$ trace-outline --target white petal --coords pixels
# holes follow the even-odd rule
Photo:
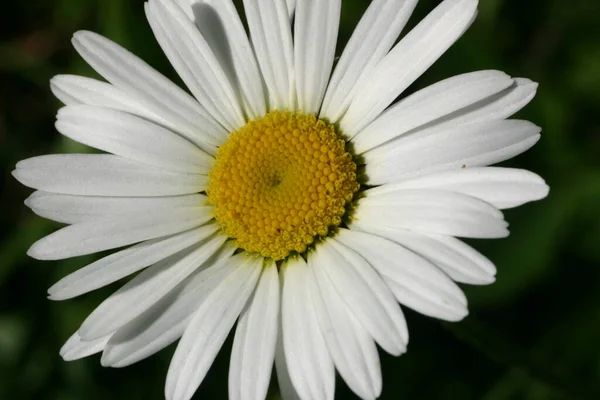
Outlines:
[[[285,367],[297,394],[303,399],[333,399],[335,387],[335,373],[333,363],[318,325],[308,282],[312,278],[304,260],[300,257],[289,258],[281,268],[282,302],[281,306],[282,336],[284,360],[279,362],[278,367]],[[278,371],[278,375],[285,376],[284,371]]]
[[[446,0],[437,7],[397,44],[394,48],[377,66],[370,74],[370,78],[365,80],[360,89],[354,93],[354,98],[347,112],[340,122],[340,127],[343,132],[352,137],[377,117],[386,107],[424,72],[463,34],[472,22],[476,14],[477,0]]]
[[[525,203],[541,199],[547,196],[549,189],[542,178],[535,174],[526,170],[494,167],[484,167],[482,168],[468,168],[438,172],[396,183],[388,184],[366,191],[366,195],[377,195],[409,189],[429,189],[444,190],[466,194],[483,200],[500,209],[513,208]]]
[[[263,264],[263,257],[248,258],[246,263],[237,267],[233,273],[224,281],[212,291],[200,306],[183,335],[173,356],[168,372],[165,393],[165,397],[170,400],[187,400],[191,398],[200,384],[226,338],[231,328],[240,314],[257,283]]]
[[[281,327],[280,327],[277,341],[275,357],[275,365],[277,378],[277,382],[279,387],[279,391],[283,400],[301,400],[291,380],[287,366],[283,344],[282,333],[283,333]]]
[[[164,122],[157,116],[147,110],[135,101],[128,95],[124,92],[111,84],[87,77],[72,75],[56,75],[50,81],[50,87],[55,96],[66,105],[79,105],[81,104],[106,108],[122,111],[137,115],[162,125]]]
[[[105,347],[112,334],[112,333],[94,340],[88,341],[83,341],[77,332],[70,337],[60,350],[61,357],[66,361],[71,361],[80,359],[101,352]]]
[[[115,332],[104,351],[101,360],[103,366],[120,367],[125,367],[148,357],[163,349],[181,337],[193,314],[208,295],[226,278],[231,274],[240,263],[240,257],[231,257],[235,247],[227,243],[205,263],[210,267],[195,272],[147,310]]]
[[[239,99],[215,55],[201,33],[180,7],[171,0],[152,0],[145,4],[147,17],[157,40],[173,66],[199,102],[216,120],[228,130],[233,131],[241,127],[245,123]]]
[[[356,152],[360,154],[390,140],[421,126],[490,97],[498,93],[512,85],[513,81],[509,76],[499,71],[480,71],[460,75],[446,79],[419,91],[407,97],[394,105],[384,112],[357,135],[353,140]]]
[[[380,273],[392,290],[399,302],[423,314],[445,320],[454,321],[460,320],[468,314],[467,307],[467,301],[461,289],[453,282],[445,274],[423,258],[395,243],[380,237],[364,233],[344,229],[340,229],[336,239],[359,254]]]
[[[330,0],[326,1],[314,0],[300,0],[296,9],[294,24],[294,51],[296,86],[298,105],[299,109],[308,114],[318,113],[327,85],[333,64],[340,17],[341,0]]]
[[[205,153],[196,146],[180,136],[156,124],[124,112],[98,107],[83,105],[66,106],[58,111],[56,126],[57,130],[64,135],[74,140],[92,147],[138,162],[178,172],[183,172],[207,174],[211,167],[214,158]]]
[[[286,0],[288,12],[290,17],[291,20],[295,12],[297,0]]]
[[[152,210],[151,212],[146,210],[122,216],[111,216],[75,224],[61,229],[39,240],[30,247],[28,253],[31,257],[42,260],[54,260],[90,254],[136,243],[185,231],[201,225],[212,218],[212,208],[207,206]],[[213,229],[212,225],[205,229]]]
[[[224,137],[226,130],[221,126],[189,95],[143,61],[125,49],[110,40],[91,32],[81,31],[76,33],[73,38],[73,45],[80,54],[93,68],[110,82],[123,91],[141,106],[160,117],[167,122],[169,128],[183,135],[204,150],[214,152],[214,146],[220,144],[218,139]]]
[[[540,138],[540,128],[529,122],[516,120],[498,120],[444,129],[428,135],[413,134],[401,137],[365,153],[366,172],[370,185],[375,185],[402,180],[417,176],[444,170],[485,166],[507,160],[525,151],[534,145]]]
[[[263,89],[262,77],[251,45],[238,13],[231,0],[177,0],[183,10],[194,22],[220,63],[229,80],[239,93],[246,113],[251,120],[263,116],[266,112],[266,96]]]
[[[352,226],[375,226],[401,228],[424,233],[430,233],[473,238],[493,238],[504,237],[508,235],[507,225],[501,212],[486,202],[464,194],[430,189],[414,189],[371,195],[359,200],[352,221]]]
[[[206,196],[199,194],[157,197],[115,197],[93,196],[84,196],[57,194],[41,191],[35,191],[25,200],[25,204],[33,210],[39,216],[59,222],[69,224],[84,222],[103,217],[120,215],[121,216],[143,210],[150,211],[165,208],[182,208],[205,205],[207,200]]]
[[[508,118],[528,104],[535,96],[538,84],[526,78],[514,78],[512,86],[494,96],[459,111],[443,122],[449,124],[458,124],[462,125]]]
[[[323,103],[320,118],[326,118],[332,122],[337,122],[347,110],[360,83],[368,79],[376,66],[389,51],[404,27],[417,3],[417,0],[373,0],[361,19],[344,50],[331,78]]]
[[[537,84],[523,78],[514,78],[511,86],[495,94],[477,102],[462,108],[426,124],[404,132],[403,135],[408,136],[412,139],[423,138],[427,136],[434,136],[450,130],[455,130],[466,125],[483,123],[508,118],[527,104],[535,95]],[[362,132],[371,131],[373,126],[378,132],[388,128],[395,129],[392,123],[379,124],[381,119],[385,122],[388,111],[386,111],[356,137],[359,141],[358,136],[369,136]],[[395,140],[389,143],[389,148],[393,148],[403,142]],[[403,126],[401,121],[396,120],[399,126]],[[362,149],[368,146],[354,146]],[[387,147],[386,143],[381,147]]]
[[[315,267],[314,253],[310,253],[308,261],[308,266],[312,273],[307,279],[307,283],[310,289],[312,300],[320,328],[334,363],[341,376],[352,391],[363,399],[375,399],[381,394],[382,382],[379,357],[376,346],[371,337],[365,329],[352,314],[328,279],[321,279],[314,273]]]
[[[405,319],[393,294],[381,278],[366,261],[351,250],[332,240],[326,240],[317,247],[314,253],[312,264],[313,269],[319,281],[324,279],[329,281],[339,295],[346,304],[350,313],[359,321],[379,345],[390,354],[399,355],[405,352],[408,339],[408,332]]]
[[[166,196],[196,193],[206,189],[207,175],[174,172],[125,159],[114,155],[94,154],[56,154],[35,157],[20,161],[12,173],[15,178],[24,185],[32,188],[54,193],[89,196],[114,196],[118,197],[137,196]]]
[[[66,276],[51,287],[48,291],[50,300],[62,300],[69,299],[105,286],[147,267],[199,242],[204,238],[203,232],[207,230],[203,226],[189,231],[167,237],[147,241],[107,256],[84,267]],[[219,228],[214,224],[214,232]]]
[[[295,110],[294,60],[292,34],[287,6],[285,2],[278,0],[243,0],[252,42],[269,94],[269,109],[290,110]]]
[[[274,261],[270,261],[264,268],[254,293],[240,316],[237,326],[231,356],[228,385],[229,389],[229,399],[234,400],[264,400],[267,394],[274,358],[278,329],[278,319],[280,298],[278,272]]]
[[[221,234],[210,236],[202,242],[160,261],[143,271],[109,297],[92,312],[84,322],[78,331],[80,336],[85,339],[93,339],[104,335],[120,328],[141,314],[166,295],[191,274],[196,271],[206,268],[211,265],[208,261],[218,250],[226,239]]]
[[[418,233],[403,229],[391,228],[365,224],[359,228],[353,225],[352,228],[388,239],[395,242],[420,255],[438,267],[452,279],[457,282],[478,285],[486,285],[494,282],[496,271],[494,264],[481,254],[463,242],[451,236]]]

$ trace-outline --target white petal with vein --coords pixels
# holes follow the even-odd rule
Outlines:
[[[178,0],[182,8],[191,20],[193,20],[222,66],[230,81],[241,97],[245,112],[252,119],[263,116],[266,112],[266,96],[264,92],[262,78],[255,55],[237,10],[231,0]]]
[[[141,314],[166,295],[193,272],[211,266],[207,262],[219,249],[225,241],[224,236],[216,234],[208,237],[202,242],[162,260],[143,271],[109,297],[92,312],[84,322],[78,332],[83,339],[93,339],[120,328]]]
[[[141,106],[160,117],[167,123],[167,127],[181,134],[203,149],[213,154],[215,146],[219,144],[219,138],[223,138],[227,131],[214,120],[198,102],[184,91],[132,53],[106,38],[90,31],[78,31],[73,38],[73,45],[85,60],[99,73],[118,88],[122,90]]]
[[[424,72],[465,32],[472,22],[476,14],[477,0],[445,0],[424,19],[396,45],[392,51],[381,61],[355,93],[347,112],[340,122],[340,127],[348,136],[352,137],[370,123],[386,108],[411,84]]]
[[[98,107],[84,105],[66,106],[58,111],[56,127],[59,132],[74,140],[87,145],[131,160],[177,172],[198,173],[207,174],[214,159],[189,141],[174,133],[156,124],[125,112]]]
[[[463,168],[430,174],[396,183],[383,185],[366,191],[365,195],[380,195],[410,189],[427,189],[444,190],[466,194],[480,199],[487,202],[500,209],[513,208],[529,202],[544,198],[548,193],[549,189],[542,178],[536,174],[529,171],[519,169],[492,167],[483,167],[481,168]]]
[[[289,259],[281,268],[282,302],[281,308],[282,328],[282,345],[285,359],[279,362],[278,367],[284,363],[291,382],[300,398],[305,399],[315,399],[332,400],[334,396],[335,384],[335,370],[325,342],[319,327],[310,288],[309,281],[313,279],[304,260],[300,256]],[[277,374],[283,377],[284,371]]]
[[[353,99],[356,89],[360,87],[360,83],[370,78],[372,71],[388,52],[404,27],[417,3],[417,0],[373,0],[355,29],[338,62],[329,83],[324,99],[320,117],[325,118],[332,122],[337,122],[344,114]]]
[[[468,107],[463,108],[442,121],[445,124],[457,124],[462,125],[502,119],[508,118],[517,112],[530,102],[535,96],[538,84],[526,78],[514,78],[513,83],[510,87],[493,96]]]
[[[310,114],[318,113],[321,105],[333,65],[341,8],[341,0],[330,0],[326,1],[314,0],[300,0],[297,5],[294,22],[294,51],[296,86],[298,107],[302,112]]]
[[[353,249],[372,265],[382,276],[400,303],[426,315],[450,321],[460,320],[468,314],[466,298],[460,288],[448,277],[432,264],[423,258],[399,245],[381,237],[345,229],[341,229],[335,239]]]
[[[94,154],[56,154],[35,157],[20,161],[12,173],[17,180],[26,186],[48,192],[63,194],[89,196],[113,196],[118,197],[141,196],[165,196],[191,194],[200,192],[206,188],[207,175],[175,172],[125,159],[114,155]]]
[[[165,208],[171,209],[206,205],[207,197],[200,194],[183,195],[179,196],[147,197],[119,197],[97,196],[83,196],[51,193],[42,191],[35,191],[25,200],[25,204],[41,217],[63,223],[72,224],[89,221],[98,218],[118,215],[123,216],[143,210],[150,211]]]
[[[488,98],[512,85],[513,81],[508,75],[499,71],[479,71],[452,77],[436,83],[409,96],[395,104],[385,111],[356,136],[352,140],[355,146],[355,151],[360,154],[420,126],[429,123],[484,99]]]
[[[61,229],[39,240],[30,247],[28,254],[34,258],[44,260],[55,260],[94,253],[140,242],[181,232],[200,226],[212,218],[212,208],[205,206],[155,210],[151,212],[143,211],[130,214],[126,217],[118,216],[110,216],[85,222],[78,223]]]
[[[263,257],[255,257],[238,267],[218,286],[209,295],[200,306],[183,335],[172,358],[167,377],[165,392],[165,397],[170,400],[189,400],[199,386],[231,329],[253,291],[258,280],[263,264]]]
[[[120,367],[125,367],[148,357],[163,349],[181,337],[193,314],[207,297],[239,264],[240,257],[230,257],[236,247],[226,244],[205,263],[211,267],[195,271],[168,294],[159,300],[147,310],[115,332],[103,353],[101,362],[103,366]]]
[[[210,114],[217,121],[229,131],[234,131],[245,123],[239,98],[235,92],[232,85],[206,40],[195,25],[178,5],[171,0],[150,0],[146,5],[147,16],[156,38],[175,69],[199,102]]]
[[[456,282],[478,285],[485,285],[495,282],[496,268],[492,262],[474,249],[458,239],[451,236],[419,233],[403,229],[383,227],[375,225],[364,225],[360,227],[351,226],[355,229],[391,240],[420,255],[438,267]]]
[[[266,398],[273,365],[278,329],[279,305],[280,301],[278,272],[275,262],[271,260],[263,269],[261,276],[254,293],[239,317],[232,349],[228,380],[229,396],[230,400],[262,400]]]
[[[333,240],[326,240],[317,247],[311,264],[318,280],[327,279],[335,289],[347,306],[349,311],[360,322],[373,338],[385,351],[396,356],[405,352],[408,339],[408,332],[405,319],[393,294],[381,278],[366,261],[351,250]]]
[[[285,2],[280,0],[244,0],[243,2],[252,42],[265,83],[268,90],[270,110],[278,109],[283,110],[287,109],[291,111],[295,110],[294,52],[293,47],[292,34],[287,6]]]
[[[320,279],[316,273],[314,263],[319,262],[314,258],[314,253],[310,253],[308,263],[311,275],[307,280],[320,328],[334,363],[341,376],[353,392],[363,399],[375,399],[380,395],[382,387],[382,380],[379,357],[376,346],[368,332],[356,319],[328,279]]]
[[[201,227],[165,238],[150,240],[109,255],[82,268],[66,276],[48,289],[50,300],[63,300],[75,297],[107,285],[147,267],[203,240],[206,228]],[[212,229],[217,230],[218,226],[214,224]]]
[[[403,180],[417,176],[444,170],[485,166],[507,160],[527,150],[540,139],[540,128],[528,121],[510,120],[497,120],[443,129],[427,135],[416,133],[398,138],[364,154],[366,166],[365,171],[371,184],[375,185]]]
[[[496,238],[508,236],[507,224],[503,219],[503,214],[497,209],[488,203],[470,196],[458,193],[427,189],[413,189],[368,196],[359,200],[353,217],[352,226],[377,226],[409,229],[418,232],[477,238]]]
[[[65,343],[60,350],[61,357],[66,361],[73,361],[101,352],[105,347],[112,334],[112,333],[94,340],[88,341],[83,341],[76,331]]]
[[[50,87],[54,95],[66,105],[87,105],[107,108],[115,110],[122,111],[137,115],[162,125],[164,122],[157,116],[144,108],[124,92],[113,85],[109,83],[86,77],[74,75],[56,75],[50,81]]]

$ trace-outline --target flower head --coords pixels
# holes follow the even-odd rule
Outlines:
[[[153,33],[191,95],[108,38],[89,32],[77,32],[72,40],[79,54],[109,82],[68,75],[54,77],[51,90],[66,106],[58,112],[56,127],[61,134],[108,154],[43,155],[17,163],[14,177],[36,190],[25,202],[39,215],[69,225],[35,243],[28,253],[37,259],[53,260],[123,248],[65,277],[49,289],[50,299],[61,300],[78,296],[139,272],[91,313],[60,352],[67,361],[102,352],[102,365],[121,368],[147,357],[180,339],[168,372],[165,393],[168,399],[191,399],[232,328],[236,324],[229,378],[231,399],[265,399],[273,363],[284,398],[333,399],[336,369],[353,392],[365,400],[380,396],[382,383],[377,346],[396,356],[406,352],[408,331],[400,304],[435,318],[456,321],[467,316],[467,300],[455,282],[486,285],[494,281],[495,269],[490,261],[457,238],[500,238],[509,234],[501,210],[545,197],[549,189],[539,176],[524,170],[488,167],[524,152],[538,141],[540,129],[527,121],[507,120],[534,97],[537,84],[490,69],[451,77],[394,102],[474,22],[477,0],[445,0],[394,46],[417,0],[373,0],[334,67],[341,0],[243,0],[249,35],[231,0],[149,0],[144,6]]]

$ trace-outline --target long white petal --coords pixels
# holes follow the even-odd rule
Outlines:
[[[286,3],[280,0],[243,0],[252,43],[269,93],[269,109],[290,110],[295,110],[294,54],[291,29],[288,11]]]
[[[233,132],[245,123],[240,101],[232,85],[206,40],[201,33],[180,7],[171,0],[150,0],[146,6],[147,17],[159,43],[172,64],[195,97],[211,116],[227,129]]]
[[[334,363],[341,376],[353,392],[363,399],[375,399],[381,394],[382,380],[379,357],[375,343],[367,331],[356,319],[328,279],[321,279],[315,273],[315,265],[314,253],[310,253],[308,261],[308,267],[312,273],[305,279],[310,289],[312,301],[319,323],[320,328]]]
[[[212,154],[216,145],[220,144],[218,139],[226,134],[226,130],[211,117],[196,100],[133,54],[112,41],[92,32],[80,31],[73,36],[73,45],[80,54],[93,68],[110,82],[123,91],[144,108],[159,116],[167,122],[169,128],[181,134],[203,149]]]
[[[491,165],[511,158],[527,150],[540,139],[540,128],[527,121],[511,120],[497,120],[444,129],[429,135],[412,134],[398,138],[364,154],[366,166],[365,170],[370,184],[375,185],[402,180],[417,176],[449,169],[467,168]]]
[[[262,77],[251,45],[239,15],[231,0],[177,0],[183,10],[188,16],[194,22],[220,63],[224,71],[240,96],[246,113],[251,120],[263,116],[266,112],[266,99],[263,87]]]
[[[332,122],[337,122],[346,111],[352,100],[354,93],[361,83],[369,78],[376,65],[381,61],[391,48],[416,6],[418,0],[373,0],[358,24],[345,48],[335,69],[326,92],[320,115],[321,118],[326,118]]]
[[[503,219],[502,213],[490,204],[470,196],[454,192],[426,189],[411,189],[376,195],[371,195],[359,200],[351,222],[351,226],[375,226],[401,228],[418,232],[477,238],[493,238],[504,237],[508,235],[507,224]]]
[[[187,400],[191,398],[200,384],[226,338],[229,332],[256,286],[263,264],[263,257],[247,258],[246,263],[238,267],[218,286],[212,291],[200,306],[183,335],[174,354],[169,368],[165,390],[165,397],[170,400]]]
[[[517,112],[534,98],[537,87],[537,83],[533,82],[528,79],[520,78],[514,78],[511,86],[495,94],[468,106],[462,108],[426,124],[403,133],[404,136],[408,136],[407,140],[414,139],[420,139],[429,136],[435,136],[447,131],[461,129],[466,125],[477,124],[505,119]],[[393,139],[388,143],[384,144],[380,147],[387,147],[387,150],[395,148],[396,145],[401,145],[403,139],[397,141]],[[376,120],[364,130],[370,130],[371,125],[376,126],[380,123]],[[383,117],[388,112],[384,112]]]
[[[313,114],[318,112],[321,105],[333,64],[341,9],[341,0],[331,0],[327,1],[315,0],[300,0],[297,5],[294,23],[294,51],[296,86],[298,108],[305,113]]]
[[[54,300],[62,300],[69,299],[105,286],[147,267],[199,242],[205,237],[203,233],[207,229],[201,227],[165,238],[150,240],[109,255],[82,268],[66,276],[48,289],[49,299]],[[214,232],[219,228],[214,224]]]
[[[460,288],[448,277],[432,264],[423,258],[395,243],[381,237],[345,229],[340,229],[336,239],[358,253],[382,275],[399,302],[423,314],[445,320],[454,321],[460,320],[468,314],[466,298]]]
[[[39,240],[30,247],[28,253],[31,257],[42,260],[54,260],[89,254],[120,247],[181,232],[200,226],[212,218],[212,208],[205,206],[143,211],[129,214],[125,216],[111,216],[75,224],[61,229]],[[214,229],[212,225],[206,229]]]
[[[54,95],[66,105],[87,105],[100,107],[127,112],[147,119],[161,125],[166,124],[162,119],[144,108],[123,91],[109,83],[86,77],[74,75],[56,75],[50,81],[50,87]]]
[[[167,196],[197,193],[205,189],[207,179],[206,175],[175,172],[147,165],[112,155],[96,154],[56,154],[35,157],[20,161],[12,173],[15,178],[25,186],[53,193],[89,196],[114,196],[118,197],[137,196]]]
[[[267,394],[274,358],[278,329],[278,318],[280,301],[278,272],[274,261],[270,261],[264,268],[254,293],[240,316],[237,326],[231,356],[228,385],[229,389],[229,399],[234,400],[264,400]]]
[[[173,171],[205,174],[209,171],[214,158],[205,153],[196,146],[180,136],[158,125],[125,112],[98,107],[83,105],[65,107],[58,111],[56,126],[57,130],[64,135],[74,140],[92,147],[135,161]]]
[[[154,305],[134,319],[116,331],[104,350],[101,361],[103,366],[120,367],[125,367],[148,357],[163,349],[181,337],[193,314],[212,291],[240,265],[240,257],[231,257],[235,247],[227,243],[206,262],[210,267],[195,272],[164,297],[157,301]]]
[[[478,0],[445,0],[400,41],[394,48],[377,66],[370,74],[370,78],[365,80],[360,89],[354,93],[354,98],[346,113],[340,122],[340,127],[348,136],[352,137],[377,117],[398,96],[424,72],[463,34],[472,22],[476,13]]]
[[[496,95],[458,111],[441,122],[445,125],[462,125],[489,121],[508,118],[528,104],[535,96],[538,84],[526,78],[514,78],[511,86]]]
[[[427,189],[444,190],[466,194],[483,200],[500,209],[513,208],[529,202],[541,199],[547,196],[549,189],[541,177],[527,170],[493,167],[484,167],[480,168],[468,168],[438,172],[396,183],[383,185],[366,191],[366,195],[379,195],[409,189]]]
[[[68,224],[73,224],[109,216],[124,215],[143,210],[150,211],[165,208],[170,209],[192,207],[206,204],[207,197],[199,194],[157,197],[117,197],[95,196],[85,196],[58,194],[41,191],[35,191],[25,200],[25,204],[41,217]]]
[[[85,339],[93,339],[104,335],[120,328],[141,314],[166,295],[180,283],[194,272],[210,266],[209,260],[221,247],[225,239],[222,235],[217,234],[207,238],[206,240],[172,256],[160,261],[142,272],[110,296],[93,311],[83,323],[78,331],[80,336]]]
[[[498,93],[512,85],[513,81],[508,75],[499,71],[479,71],[460,75],[446,79],[419,91],[398,102],[383,113],[352,139],[356,153],[360,154],[377,146],[421,126],[490,97]]]
[[[301,399],[333,399],[335,387],[335,370],[325,342],[319,327],[311,296],[309,282],[312,278],[304,260],[300,257],[289,258],[281,268],[282,301],[281,308],[283,349],[285,357],[284,363],[294,388]]]
[[[281,325],[280,327],[277,340],[275,358],[275,366],[278,385],[282,400],[301,400],[291,380],[288,369],[284,350]],[[335,380],[335,372],[333,372],[334,378]]]
[[[418,233],[403,229],[391,228],[365,224],[359,227],[353,225],[352,228],[388,239],[395,242],[420,255],[438,267],[456,282],[478,285],[486,285],[494,282],[496,271],[494,264],[474,249],[456,238],[450,236]]]
[[[327,240],[318,245],[313,257],[312,266],[316,276],[319,280],[328,279],[347,306],[349,311],[364,327],[374,339],[385,351],[396,356],[405,352],[408,339],[408,332],[405,319],[393,294],[381,278],[366,261],[351,250],[332,240]]]
[[[88,341],[83,341],[76,331],[65,343],[60,350],[61,357],[66,361],[71,361],[80,359],[101,352],[105,347],[112,334],[112,333],[94,340]]]

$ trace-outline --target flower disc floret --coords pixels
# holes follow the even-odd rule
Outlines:
[[[356,181],[356,165],[345,148],[345,142],[337,133],[334,126],[311,115],[288,112],[273,111],[261,118],[251,121],[230,136],[217,152],[216,161],[209,175],[209,187],[207,191],[209,203],[213,205],[216,219],[228,236],[235,239],[237,247],[277,260],[285,258],[291,252],[304,252],[317,238],[327,236],[331,229],[339,225],[346,211],[346,207],[360,186]]]

